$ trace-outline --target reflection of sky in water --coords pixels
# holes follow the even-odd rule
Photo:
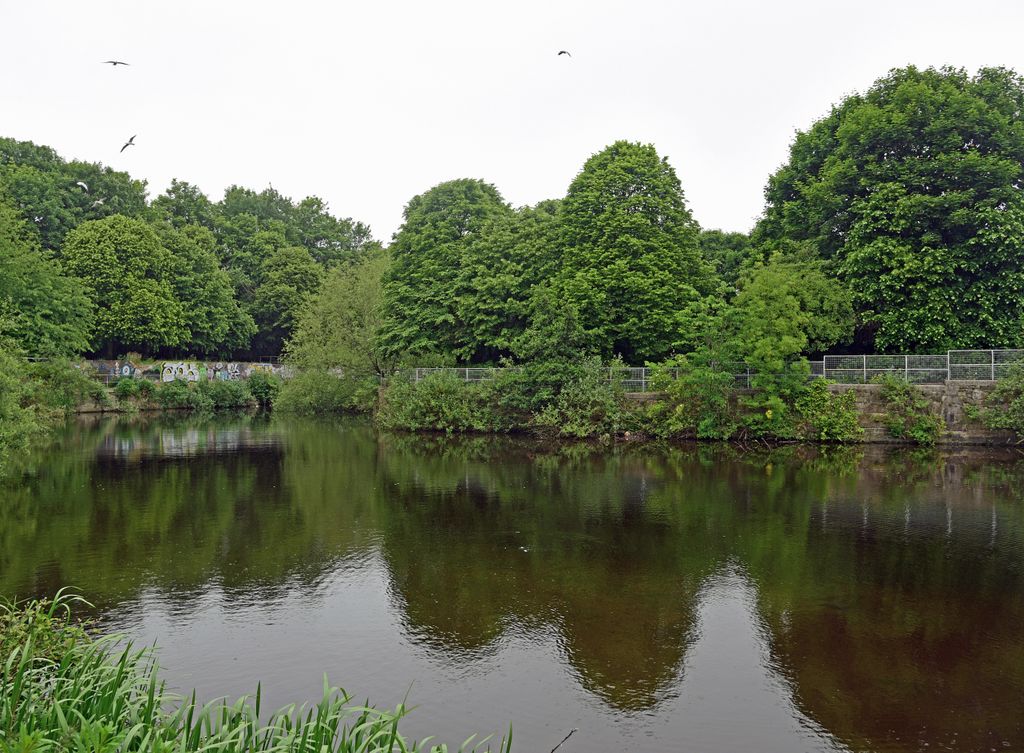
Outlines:
[[[65,437],[34,478],[8,495],[0,522],[0,589],[12,593],[46,593],[74,583],[101,607],[103,626],[158,645],[170,684],[206,697],[252,692],[261,681],[266,706],[317,698],[324,673],[362,699],[393,707],[407,695],[418,708],[404,729],[411,736],[434,734],[456,744],[473,732],[502,734],[513,722],[517,751],[548,750],[575,726],[568,750],[853,750],[984,749],[1024,743],[1024,502],[1024,464],[1014,455],[996,461],[969,454],[916,457],[884,451],[845,450],[830,459],[789,447],[770,456],[736,455],[723,448],[563,448],[554,453],[523,442],[426,440],[376,436],[360,423],[268,423],[246,419],[213,422],[157,421],[130,427],[105,422]]]

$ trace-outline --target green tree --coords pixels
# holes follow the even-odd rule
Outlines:
[[[198,225],[185,225],[178,229],[165,226],[160,230],[161,241],[173,256],[170,276],[175,294],[182,307],[188,334],[183,341],[190,353],[221,355],[234,350],[247,348],[256,331],[252,316],[241,308],[235,297],[230,277],[219,265],[215,253],[216,240],[212,232]]]
[[[730,286],[735,285],[739,277],[743,265],[752,259],[752,246],[750,237],[747,233],[735,232],[727,232],[720,230],[703,230],[699,233],[698,240],[701,251],[705,259],[715,270],[718,276]]]
[[[722,332],[727,333],[725,340],[733,356],[758,371],[768,374],[783,372],[787,363],[809,352],[821,352],[852,337],[854,320],[851,294],[836,280],[827,275],[823,263],[807,254],[799,255],[776,253],[766,262],[755,265],[739,280],[740,290],[722,314]]]
[[[153,228],[140,220],[115,215],[108,218],[83,223],[68,234],[63,247],[64,262],[68,271],[82,280],[87,293],[97,311],[91,336],[92,348],[113,355],[125,347],[150,352],[160,347],[181,345],[188,338],[187,317],[174,289],[172,278],[176,269],[174,257],[163,245]]]
[[[263,263],[260,270],[260,282],[254,293],[251,309],[258,326],[256,341],[256,352],[274,354],[280,353],[284,341],[292,332],[297,314],[306,298],[317,290],[322,278],[322,269],[304,247],[286,246],[273,252]]]
[[[557,264],[556,252],[558,245],[557,201],[546,201],[533,208],[522,208],[512,213],[501,213],[490,220],[466,245],[457,278],[457,317],[462,335],[462,344],[457,353],[461,359],[473,363],[492,361],[511,354],[515,340],[529,325],[531,292],[537,284],[551,279]]]
[[[4,189],[20,212],[23,219],[33,224],[38,231],[43,248],[58,252],[65,236],[70,230],[86,220],[102,218],[117,213],[129,216],[141,216],[146,210],[145,182],[134,180],[126,173],[115,171],[97,164],[76,161],[66,162],[52,149],[10,139],[0,139],[0,188]]]
[[[383,342],[392,352],[429,353],[449,353],[464,352],[470,339],[458,320],[458,297],[460,269],[465,257],[467,247],[492,219],[512,212],[495,187],[480,180],[460,179],[443,183],[412,199],[404,210],[404,223],[396,234],[390,247],[392,264],[385,280],[385,296],[388,318],[383,329]]]
[[[59,263],[40,247],[36,232],[23,221],[14,207],[0,196],[0,281],[0,335],[12,340],[17,347],[36,356],[71,355],[88,349],[93,316],[92,306],[80,282],[64,274]]]
[[[986,67],[973,76],[954,68],[920,70],[912,67],[894,70],[863,94],[851,95],[807,131],[796,136],[788,162],[768,181],[766,213],[755,233],[757,241],[811,240],[853,292],[862,328],[881,350],[933,351],[951,348],[1019,344],[1024,342],[1024,199],[1019,188],[1024,177],[1024,80],[1008,70]]]
[[[330,269],[316,294],[308,298],[298,311],[293,335],[286,345],[287,359],[302,370],[315,369],[328,370],[340,368],[347,376],[364,377],[368,375],[386,377],[392,373],[396,365],[395,357],[383,349],[378,336],[384,317],[383,294],[383,278],[390,260],[384,252],[377,252],[347,266]]]
[[[562,236],[560,286],[562,294],[576,307],[595,348],[605,356],[620,354],[629,360],[660,359],[670,352],[679,333],[690,327],[684,316],[688,304],[709,292],[714,287],[713,271],[700,255],[697,225],[686,207],[683,192],[674,169],[649,145],[619,141],[591,157],[571,184],[561,209]]]
[[[218,210],[212,201],[197,187],[187,182],[173,179],[170,187],[151,203],[151,212],[156,220],[167,222],[177,228],[189,225],[200,225],[212,230],[217,227]]]

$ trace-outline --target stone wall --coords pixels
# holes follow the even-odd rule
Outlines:
[[[281,376],[287,376],[287,368],[280,364],[254,362],[177,360],[165,361],[136,361],[126,360],[94,360],[85,362],[87,368],[92,369],[99,378],[106,383],[112,383],[118,379],[126,377],[166,382],[178,380],[193,381],[236,380],[245,379],[257,372],[271,373]]]
[[[933,410],[942,417],[947,429],[946,434],[938,441],[942,444],[975,444],[990,445],[1011,443],[1016,440],[1011,432],[990,430],[966,416],[965,405],[981,405],[986,395],[996,386],[991,381],[955,381],[942,384],[917,385],[921,392],[930,402]],[[864,442],[894,443],[899,441],[890,436],[884,424],[885,405],[881,397],[882,386],[873,384],[863,385],[833,385],[828,386],[835,393],[852,392],[856,395],[856,402],[861,424],[865,431]]]

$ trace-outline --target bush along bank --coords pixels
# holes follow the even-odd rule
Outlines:
[[[1024,368],[1015,369],[993,386],[974,385],[969,388],[932,385],[923,388],[895,375],[881,376],[868,385],[843,387],[810,377],[807,363],[795,362],[781,373],[751,376],[751,388],[737,388],[732,374],[704,361],[680,357],[656,368],[651,391],[639,401],[606,378],[607,371],[596,362],[572,368],[562,364],[535,364],[496,374],[492,380],[466,383],[456,370],[430,373],[418,381],[395,378],[382,390],[376,414],[377,424],[388,430],[455,433],[477,432],[526,433],[553,438],[614,438],[750,442],[755,441],[824,443],[891,442],[930,446],[942,442],[990,444],[1024,439]]]
[[[232,704],[222,700],[204,705],[192,697],[174,696],[167,691],[152,649],[119,648],[117,637],[94,637],[72,620],[72,607],[80,601],[59,593],[55,599],[17,604],[0,603],[0,750],[161,751],[227,750],[302,753],[379,753],[395,751],[446,753],[447,748],[405,741],[397,727],[408,712],[404,704],[389,712],[351,703],[351,696],[324,681],[323,698],[310,706],[292,707],[267,715],[261,712],[261,690]],[[500,753],[511,750],[511,733],[492,747]]]
[[[192,382],[181,380],[158,383],[127,377],[118,380],[112,388],[116,409],[124,411],[143,410],[185,410],[201,412],[213,412],[248,409],[256,407],[269,408],[280,391],[282,379],[272,374],[256,373],[246,380],[220,380]]]
[[[434,372],[417,381],[393,379],[382,392],[376,415],[378,425],[391,430],[448,432],[528,432],[549,438],[585,438],[642,437],[666,439],[805,441],[816,442],[856,442],[862,437],[853,393],[832,393],[823,380],[811,380],[806,362],[794,364],[787,373],[754,379],[752,389],[736,390],[732,375],[714,367],[679,358],[664,364],[654,381],[659,397],[644,404],[627,398],[621,385],[611,381],[597,359],[579,364],[539,363],[499,372],[493,379],[469,384],[450,372]]]

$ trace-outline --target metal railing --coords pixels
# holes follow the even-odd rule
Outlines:
[[[1024,349],[992,349],[988,350],[951,350],[944,354],[908,355],[825,355],[823,361],[809,361],[811,376],[825,379],[841,384],[867,384],[880,375],[891,374],[915,384],[939,384],[949,381],[994,381],[1006,375],[1013,364],[1024,363]],[[408,369],[404,373],[416,383],[431,374],[448,373],[465,382],[479,382],[492,379],[507,368],[497,367],[445,367]],[[649,367],[605,367],[609,381],[617,381],[628,392],[649,392],[656,372],[666,370]],[[727,363],[721,365],[722,371],[732,374],[737,388],[750,388],[756,372],[743,363]],[[672,379],[678,376],[678,369],[667,369]]]

